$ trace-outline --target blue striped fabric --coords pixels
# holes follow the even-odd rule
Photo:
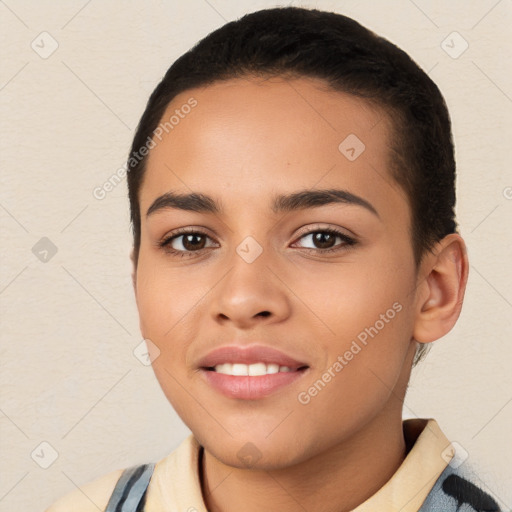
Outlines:
[[[461,512],[465,511],[478,512],[504,512],[493,497],[482,489],[483,485],[474,471],[466,462],[464,465],[455,468],[448,465],[439,477],[427,497],[422,506],[418,512]]]
[[[147,488],[155,467],[155,463],[150,463],[131,467],[124,470],[111,496],[105,512],[138,512],[142,511],[144,506]]]

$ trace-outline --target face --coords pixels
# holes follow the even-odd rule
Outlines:
[[[226,464],[242,468],[249,458],[256,468],[284,468],[339,446],[382,416],[402,412],[392,394],[404,391],[413,350],[416,272],[410,234],[410,211],[406,195],[391,177],[387,166],[391,133],[386,116],[358,98],[331,90],[314,79],[276,80],[236,79],[184,92],[172,101],[162,121],[167,121],[177,109],[182,115],[151,149],[140,194],[141,240],[135,288],[142,335],[149,340],[154,370],[165,395],[205,449]],[[198,103],[192,108],[182,108],[192,97]],[[202,195],[198,198],[186,200],[188,194]]]

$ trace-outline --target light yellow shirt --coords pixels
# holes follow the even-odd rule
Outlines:
[[[372,496],[356,508],[352,512],[417,512],[437,479],[448,464],[450,457],[445,455],[450,444],[435,420],[412,419],[403,421],[405,439],[414,444],[401,465],[389,481]],[[198,470],[199,444],[192,434],[179,445],[177,449],[157,463],[148,488],[145,512],[166,512],[173,511],[207,512],[202,496]],[[83,486],[64,496],[45,512],[93,512],[104,511],[116,484],[123,470],[117,470]]]

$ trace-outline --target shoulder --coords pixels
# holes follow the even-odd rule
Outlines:
[[[176,449],[155,463],[138,464],[111,472],[70,492],[51,505],[45,512],[104,512],[108,505],[112,506],[111,497],[115,501],[119,496],[120,489],[125,489],[127,485],[137,496],[142,488],[148,490],[146,498],[148,510],[160,503],[180,503],[172,510],[192,510],[191,505],[195,504],[197,510],[204,506],[197,471],[200,446],[191,433]],[[113,497],[117,483],[121,484]]]
[[[45,512],[68,512],[71,510],[74,512],[98,512],[98,510],[104,511],[107,505],[111,495],[116,485],[124,470],[125,469],[119,469],[81,486],[65,495],[49,507]]]

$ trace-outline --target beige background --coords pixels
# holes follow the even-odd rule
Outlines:
[[[184,1],[70,1],[64,2],[8,0],[0,2],[2,67],[0,73],[2,187],[0,193],[1,250],[0,311],[2,321],[0,430],[2,461],[0,489],[0,511],[41,510],[64,493],[111,470],[161,458],[177,446],[189,432],[165,400],[150,367],[144,366],[132,353],[141,341],[130,275],[129,249],[131,243],[125,180],[99,201],[92,193],[123,165],[135,128],[149,95],[172,61],[210,31],[247,12],[276,4],[269,1],[200,0]],[[452,116],[458,166],[458,219],[469,249],[471,267],[465,306],[456,328],[433,348],[426,361],[415,370],[404,408],[405,416],[435,417],[448,437],[462,445],[506,510],[512,509],[512,381],[511,362],[512,262],[512,176],[510,165],[512,93],[511,54],[512,1],[494,0],[440,2],[416,0],[376,1],[347,1],[289,2],[294,5],[315,6],[347,14],[403,48],[428,72],[444,94]],[[32,249],[44,236],[58,249],[54,256],[44,244]],[[51,463],[54,449],[59,456],[46,470],[39,466]],[[457,58],[452,58],[464,48],[465,40],[470,46]],[[53,44],[59,47],[48,56]]]

